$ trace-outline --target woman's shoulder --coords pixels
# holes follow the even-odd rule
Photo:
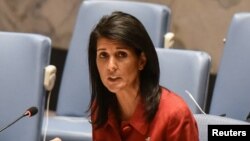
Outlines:
[[[182,116],[191,114],[191,112],[187,104],[182,97],[177,94],[174,92],[166,88],[164,88],[162,87],[161,97],[160,101],[159,108],[158,110],[164,112],[162,113],[166,113],[168,116],[173,115],[184,115]]]
[[[166,88],[162,87],[161,90],[161,96],[160,103],[165,105],[168,106],[172,106],[176,107],[176,106],[178,107],[179,106],[183,107],[181,106],[187,106],[187,105],[183,98],[174,92]]]
[[[178,126],[182,124],[187,124],[194,123],[195,121],[192,113],[185,101],[183,100],[184,99],[172,91],[168,89],[164,88],[162,88],[161,91],[161,96],[159,105],[158,110],[155,116],[154,121],[155,124],[160,123],[167,128],[174,127]]]

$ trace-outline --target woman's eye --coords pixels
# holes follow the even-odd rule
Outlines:
[[[125,52],[118,52],[117,55],[119,58],[123,58],[127,57],[127,53]]]
[[[102,53],[99,53],[98,57],[101,58],[107,58],[108,56],[108,54],[104,52],[100,52]]]

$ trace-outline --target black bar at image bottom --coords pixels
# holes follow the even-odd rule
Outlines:
[[[250,141],[250,125],[208,125],[208,141],[213,141],[217,139],[221,140],[226,139],[232,139],[242,141]]]

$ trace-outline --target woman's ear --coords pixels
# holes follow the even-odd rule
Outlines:
[[[139,62],[138,66],[139,64],[138,68],[139,70],[143,70],[145,65],[147,61],[147,59],[144,52],[143,51],[140,55]]]

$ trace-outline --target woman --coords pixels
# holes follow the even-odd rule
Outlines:
[[[159,64],[155,48],[147,32],[139,20],[131,15],[117,11],[110,15],[104,16],[94,28],[90,35],[88,55],[89,53],[89,68],[92,91],[91,101],[89,109],[91,116],[93,131],[93,140],[96,141],[158,141],[198,141],[198,131],[195,119],[185,102],[178,96],[171,91],[159,85]]]

